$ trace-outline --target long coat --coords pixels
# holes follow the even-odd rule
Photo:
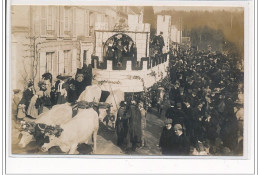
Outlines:
[[[164,155],[168,155],[172,153],[172,147],[173,147],[172,143],[172,139],[174,135],[174,133],[173,128],[172,128],[168,130],[167,130],[165,126],[162,131],[159,143],[159,147],[160,146],[162,150],[162,154]]]
[[[135,106],[133,105],[132,104],[127,112],[127,116],[129,117],[129,131],[130,141],[133,143],[141,143],[142,130],[141,129],[141,113],[139,109]]]
[[[32,97],[33,97],[34,93],[33,95],[33,90],[27,89],[23,92],[23,94],[22,98],[19,104],[24,104],[25,106],[25,111],[27,111]]]

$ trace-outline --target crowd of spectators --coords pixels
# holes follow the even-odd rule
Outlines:
[[[232,55],[225,55],[219,52],[216,53],[199,51],[193,48],[185,50],[180,48],[175,50],[171,56],[169,74],[172,87],[164,87],[168,94],[171,106],[167,110],[165,116],[167,119],[171,119],[172,125],[181,124],[185,136],[189,138],[190,149],[194,148],[198,151],[204,151],[199,149],[199,145],[203,144],[204,150],[209,150],[208,154],[221,155],[242,154],[243,149],[241,136],[243,139],[243,119],[236,117],[236,113],[241,108],[243,108],[243,103],[239,103],[238,95],[243,93],[243,72],[237,68],[240,60],[236,60]]]

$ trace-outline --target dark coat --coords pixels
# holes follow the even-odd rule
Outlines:
[[[171,154],[173,150],[172,149],[173,145],[172,144],[172,137],[173,139],[175,132],[174,134],[173,128],[172,128],[168,130],[167,131],[166,127],[164,127],[161,134],[160,138],[159,145],[160,146],[162,150],[162,154],[165,155],[169,155]]]
[[[125,109],[124,109],[121,107],[120,107],[117,114],[117,119],[115,125],[115,127],[117,135],[117,144],[120,146],[124,144],[126,144],[123,146],[127,146],[128,142],[127,144],[127,135],[129,126],[128,122],[128,118],[126,118]]]
[[[166,129],[166,127],[164,127],[161,135],[159,145],[162,149],[162,154],[165,155],[188,155],[189,153],[190,147],[190,143],[188,137],[187,137],[183,134],[180,136],[176,136],[174,132],[173,127],[169,130]]]
[[[34,93],[33,95],[33,90],[26,89],[23,93],[23,96],[19,104],[24,104],[25,106],[25,111],[27,111],[29,105],[32,97],[33,97]]]
[[[142,130],[141,127],[141,113],[139,109],[135,106],[133,105],[132,104],[127,112],[128,117],[129,115],[129,131],[130,141],[133,143],[141,143]]]
[[[183,134],[180,136],[178,136],[174,135],[172,139],[172,150],[171,154],[174,155],[180,155],[178,156],[184,155],[188,155],[190,151],[190,143],[188,137],[187,137]]]

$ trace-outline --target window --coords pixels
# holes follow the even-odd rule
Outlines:
[[[65,8],[64,15],[64,31],[67,32],[71,32],[72,28],[72,9],[70,8]]]
[[[47,7],[43,6],[41,8],[41,26],[40,31],[41,29],[41,35],[44,36],[46,35],[46,8]]]
[[[87,50],[84,50],[83,55],[83,65],[86,64],[87,66]]]
[[[46,65],[45,72],[51,73],[56,76],[58,70],[57,69],[57,62],[56,53],[54,52],[46,52]]]
[[[48,7],[47,16],[47,34],[50,35],[54,35],[55,29],[55,17],[56,19],[55,11],[55,7]]]
[[[64,53],[64,72],[66,75],[71,74],[72,70],[72,54],[70,50],[65,50]]]
[[[40,52],[40,60],[39,65],[40,71],[39,69],[40,73],[39,71],[40,76],[45,73],[50,73],[54,76],[56,76],[58,74],[58,70],[57,55],[55,52]]]

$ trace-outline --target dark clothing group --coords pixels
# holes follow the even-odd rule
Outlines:
[[[196,147],[198,142],[206,142],[211,145],[215,146],[216,139],[220,139],[223,143],[221,146],[230,150],[230,152],[236,152],[238,136],[238,122],[233,108],[238,106],[234,103],[238,98],[238,92],[243,90],[238,88],[243,82],[243,76],[240,70],[237,69],[237,61],[231,55],[227,56],[221,53],[210,53],[200,52],[194,49],[182,50],[180,49],[175,51],[175,54],[171,56],[170,65],[170,80],[172,84],[172,88],[164,87],[169,94],[171,105],[166,112],[166,117],[172,119],[173,125],[176,123],[183,123],[185,135],[189,137],[192,146]]]
[[[190,145],[189,140],[183,133],[181,136],[177,136],[174,132],[173,128],[169,129],[169,130],[164,127],[162,131],[159,143],[160,148],[161,147],[163,156],[164,155],[178,155],[176,156],[183,155],[188,155],[190,150]]]
[[[107,45],[106,46],[106,57],[107,59],[111,59],[113,60],[115,65],[121,64],[122,66],[122,62],[125,60],[130,59],[133,61],[136,61],[137,57],[137,49],[134,43],[130,38],[125,35],[122,35],[122,37],[114,37],[113,39],[109,40]]]
[[[140,109],[135,105],[131,105],[123,109],[122,107],[121,107],[118,112],[117,120],[116,121],[116,131],[118,139],[117,140],[117,144],[127,151],[131,149],[135,152],[135,149],[142,146],[142,118]]]

